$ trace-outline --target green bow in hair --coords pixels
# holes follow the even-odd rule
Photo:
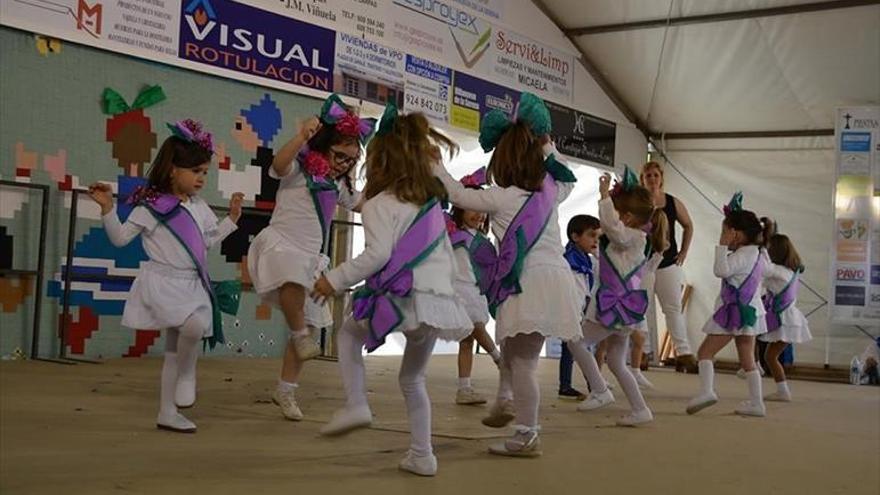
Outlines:
[[[157,85],[153,85],[146,88],[140,92],[130,107],[122,96],[116,91],[110,88],[105,88],[102,95],[103,105],[103,113],[110,115],[118,115],[132,110],[143,109],[151,106],[165,100],[166,96],[161,86]]]
[[[335,124],[340,116],[337,111],[331,111],[335,106],[344,110],[347,108],[346,106],[338,94],[333,93],[328,97],[327,97],[323,103],[319,116],[320,121],[325,124]]]
[[[382,116],[379,123],[378,128],[375,133],[378,136],[382,136],[391,132],[398,116],[398,110],[395,104],[389,101],[386,105]]]
[[[549,110],[541,99],[533,94],[527,92],[523,92],[511,119],[500,110],[494,109],[487,113],[481,120],[479,142],[484,152],[492,151],[497,145],[504,133],[516,122],[523,122],[527,124],[535,137],[539,137],[551,133],[551,120]]]
[[[622,192],[630,191],[639,185],[639,178],[626,164],[622,180],[617,181],[614,187],[610,193],[611,196],[616,196]]]
[[[725,216],[726,216],[734,212],[743,211],[743,195],[741,191],[737,191],[733,196],[728,204],[723,207],[723,212]]]

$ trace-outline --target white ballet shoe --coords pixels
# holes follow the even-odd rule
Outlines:
[[[765,401],[778,402],[791,402],[792,398],[791,394],[783,392],[778,391],[765,396],[764,399]]]
[[[272,400],[276,405],[280,406],[283,416],[287,419],[293,421],[300,421],[305,417],[297,403],[295,395],[295,389],[291,388],[288,392],[282,392],[277,389],[273,395]]]
[[[687,414],[694,414],[717,403],[718,401],[718,396],[713,392],[701,395],[694,398],[689,401],[686,410]]]
[[[370,426],[372,422],[372,414],[368,405],[364,405],[351,408],[347,407],[337,410],[332,419],[320,429],[320,433],[325,436],[331,436],[340,435],[356,429]]]
[[[400,462],[398,466],[400,470],[412,473],[421,476],[430,477],[436,475],[438,465],[436,456],[432,454],[425,456],[417,456],[410,450]]]
[[[164,414],[160,413],[157,418],[156,425],[158,429],[159,429],[181,433],[196,433],[197,429],[196,425],[191,421],[178,412],[170,414]]]
[[[760,417],[764,417],[766,414],[766,409],[763,403],[754,403],[749,400],[747,400],[740,403],[738,407],[735,409],[735,413],[741,416]]]
[[[623,416],[617,420],[616,424],[619,426],[628,427],[633,427],[650,423],[654,420],[651,410],[647,408],[638,412],[632,412]]]
[[[536,428],[521,427],[517,427],[517,432],[511,437],[502,443],[494,444],[489,447],[490,454],[512,457],[536,457],[542,455],[540,448],[540,440]]]
[[[599,393],[591,392],[585,400],[578,404],[577,409],[579,411],[588,411],[600,409],[614,403],[615,398],[609,387],[606,391]]]

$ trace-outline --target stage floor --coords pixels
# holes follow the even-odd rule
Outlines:
[[[637,429],[615,428],[613,420],[627,408],[622,392],[614,406],[594,413],[577,413],[574,403],[556,399],[556,360],[541,360],[543,458],[531,459],[499,458],[486,453],[487,446],[507,432],[483,427],[479,422],[487,407],[466,407],[453,404],[456,383],[455,356],[433,356],[429,371],[429,391],[433,401],[434,446],[440,466],[434,479],[419,478],[395,469],[408,444],[407,422],[396,379],[398,357],[367,357],[369,396],[376,420],[372,428],[334,439],[319,438],[318,429],[342,403],[343,394],[335,363],[316,360],[307,366],[298,395],[307,420],[297,423],[284,420],[269,399],[281,362],[267,359],[202,359],[199,364],[199,399],[186,414],[198,424],[198,434],[185,436],[155,429],[160,359],[118,359],[95,365],[66,366],[41,362],[0,362],[0,493],[73,493],[216,494],[236,493],[397,494],[541,494],[549,493],[650,494],[877,494],[880,487],[880,388],[793,381],[794,403],[768,403],[768,416],[763,419],[736,417],[731,411],[746,395],[745,383],[728,374],[715,379],[722,401],[692,418],[684,414],[685,401],[696,390],[698,377],[660,370],[647,373],[658,389],[645,395],[656,416],[655,424]],[[474,386],[489,397],[494,393],[498,372],[485,354],[475,362]],[[764,379],[765,391],[773,389],[772,379]]]

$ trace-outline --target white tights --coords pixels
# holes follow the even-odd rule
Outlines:
[[[431,435],[431,406],[425,383],[426,368],[436,340],[427,327],[422,327],[416,330],[405,332],[406,344],[399,372],[399,385],[405,400],[411,432],[411,450],[415,456],[426,456],[432,454]],[[340,329],[338,336],[339,365],[347,398],[346,407],[355,407],[367,405],[364,359],[361,351],[369,330],[350,317]]]
[[[587,377],[592,390],[599,393],[607,391],[607,385],[599,370],[594,357],[586,348],[607,339],[608,343],[606,361],[610,369],[623,389],[634,413],[647,409],[647,405],[635,379],[626,363],[626,356],[628,345],[628,334],[622,332],[610,331],[598,324],[590,321],[585,321],[583,328],[584,339],[577,345],[568,346],[573,356]]]
[[[183,379],[194,379],[198,352],[198,345],[205,333],[205,329],[211,324],[210,317],[201,312],[196,312],[189,316],[180,327],[166,329],[166,337],[165,352],[161,376],[160,399],[160,414],[166,416],[176,414],[175,393],[178,380]]]
[[[570,341],[566,343],[573,358],[581,369],[589,385],[591,393],[603,393],[607,391],[608,387],[599,367],[594,355],[588,348],[587,338],[583,338],[574,341]],[[582,333],[586,331],[582,330]]]
[[[502,354],[498,395],[498,400],[508,400],[513,399],[517,425],[533,429],[538,426],[538,412],[540,401],[540,392],[537,374],[537,368],[539,356],[544,343],[544,336],[538,333],[518,334],[507,338],[501,343]]]

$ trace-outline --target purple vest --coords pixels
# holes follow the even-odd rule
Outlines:
[[[413,268],[426,258],[439,245],[446,233],[444,217],[438,201],[434,198],[422,207],[411,224],[394,246],[389,260],[381,270],[367,278],[366,283],[353,294],[353,317],[357,320],[368,320],[369,330],[365,344],[366,350],[370,353],[385,343],[385,338],[403,322],[403,315],[390,296],[409,297],[413,286]]]
[[[727,279],[723,279],[721,291],[722,306],[714,313],[713,318],[716,323],[723,328],[730,331],[735,331],[745,327],[753,327],[757,321],[757,311],[750,303],[759,289],[764,269],[764,265],[760,252],[755,263],[746,280],[738,287],[733,286]]]
[[[607,249],[610,242],[606,235],[600,239],[599,262],[599,286],[597,290],[596,299],[597,318],[602,325],[609,329],[624,327],[631,327],[643,321],[648,307],[648,299],[647,290],[641,289],[641,282],[650,251],[650,241],[646,244],[645,257],[640,264],[628,273],[622,274],[608,256]]]
[[[798,274],[796,271],[786,286],[777,294],[768,291],[762,298],[766,313],[766,319],[768,332],[774,331],[780,328],[782,324],[782,313],[796,302],[797,294],[799,287],[799,279]]]
[[[490,311],[494,317],[498,307],[511,295],[522,293],[519,281],[526,256],[542,234],[555,208],[558,187],[551,173],[545,175],[541,190],[531,193],[509,225],[496,253],[487,240],[471,247],[472,253],[472,261],[482,293],[487,296]]]
[[[167,228],[181,244],[191,258],[204,288],[209,295],[211,301],[213,318],[212,325],[213,333],[206,341],[212,350],[217,343],[225,343],[222,329],[222,322],[221,311],[231,314],[237,313],[240,296],[240,282],[223,282],[216,284],[211,282],[208,272],[207,261],[207,247],[200,227],[188,210],[182,206],[180,199],[174,195],[165,193],[142,200],[141,204],[147,208],[159,222]]]

